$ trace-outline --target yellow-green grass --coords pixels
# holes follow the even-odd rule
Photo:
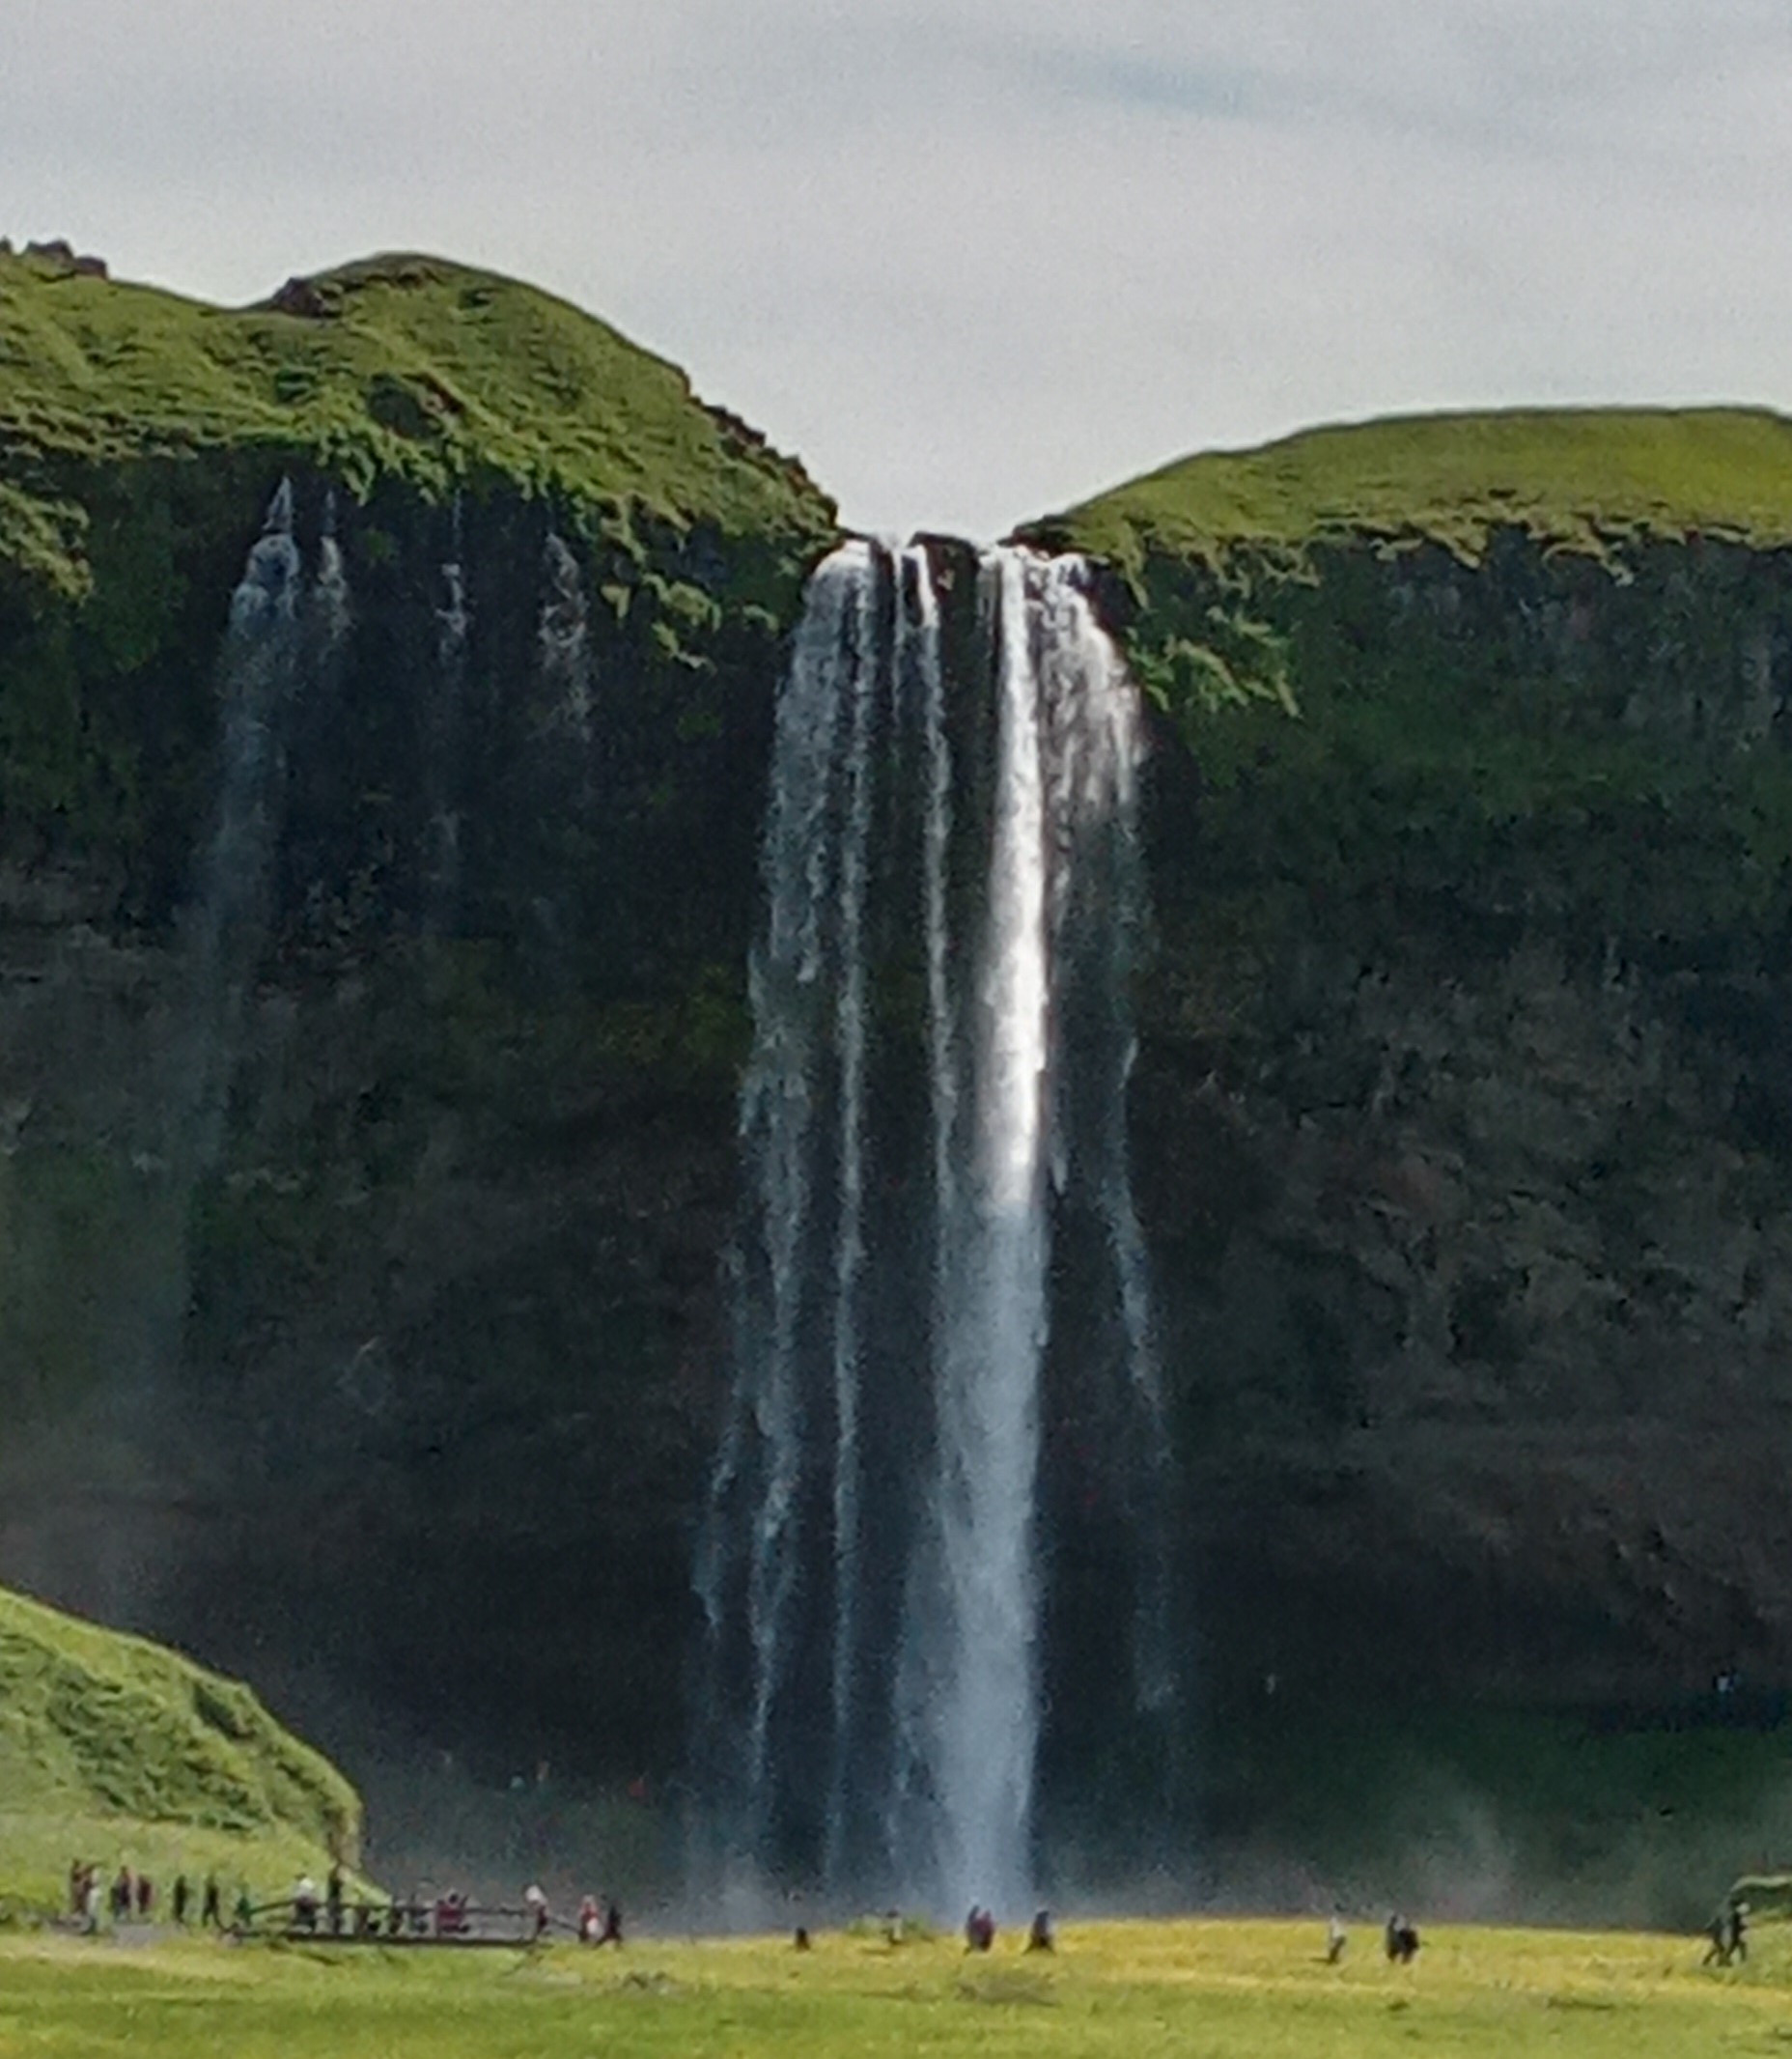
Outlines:
[[[1055,1960],[1024,1959],[1011,1936],[988,1960],[969,1960],[949,1940],[902,1945],[824,1933],[806,1955],[780,1938],[708,1943],[639,1938],[621,1957],[562,1945],[536,1955],[235,1946],[190,1940],[150,1950],[42,1936],[0,1942],[0,2056],[230,2054],[236,2059],[549,2059],[670,2054],[871,2055],[1200,2055],[1200,2059],[1377,2059],[1386,2054],[1621,2054],[1627,2059],[1783,2050],[1792,2037],[1792,1943],[1782,1932],[1760,1932],[1746,1967],[1701,1970],[1698,1941],[1656,1935],[1452,1929],[1428,1932],[1417,1963],[1403,1969],[1384,1962],[1373,1922],[1359,1926],[1341,1967],[1325,1965],[1317,1922],[1201,1921],[1065,1926]]]
[[[81,506],[56,490],[70,461],[98,464],[149,455],[262,448],[288,462],[308,461],[364,492],[380,476],[401,477],[435,498],[462,484],[494,479],[628,522],[637,513],[682,530],[702,523],[724,535],[821,541],[833,532],[833,507],[794,465],[695,401],[685,374],[558,297],[490,273],[417,255],[373,258],[311,280],[303,313],[210,307],[156,289],[82,275],[54,261],[0,255],[0,556],[75,594],[85,586]]]
[[[337,1853],[350,1862],[358,1856],[362,1809],[352,1788],[324,1759],[283,1729],[249,1689],[142,1639],[120,1635],[0,1590],[0,1906],[30,1911],[59,1907],[66,1899],[69,1865],[77,1856],[110,1870],[128,1862],[166,1888],[177,1871],[219,1876],[274,1890],[304,1870],[319,1872]]]
[[[1363,535],[1395,543],[1434,540],[1470,561],[1479,557],[1491,531],[1515,526],[1548,545],[1604,554],[1614,542],[1638,535],[1732,537],[1763,548],[1792,543],[1792,420],[1763,409],[1512,409],[1403,417],[1308,430],[1254,450],[1195,453],[1036,525],[1051,537],[1134,572],[1153,554],[1212,562],[1241,549],[1269,555]]]

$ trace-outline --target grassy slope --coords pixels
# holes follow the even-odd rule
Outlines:
[[[322,1758],[282,1730],[249,1689],[142,1640],[101,1629],[0,1591],[0,1897],[41,1906],[60,1904],[69,1860],[78,1852],[111,1866],[126,1858],[164,1881],[182,1865],[190,1872],[215,1866],[271,1885],[302,1864],[317,1869],[332,1846],[350,1857],[358,1850],[360,1805],[351,1788]]]
[[[69,2055],[128,2049],[138,2059],[210,2049],[253,2059],[429,2054],[431,2059],[554,2059],[561,2054],[854,2054],[1106,2055],[1205,2054],[1207,2059],[1377,2059],[1386,2054],[1578,2054],[1658,2059],[1697,2051],[1779,2049],[1792,2010],[1792,1952],[1783,1933],[1758,1929],[1748,1967],[1703,1974],[1696,1941],[1641,1934],[1430,1930],[1416,1965],[1388,1968],[1370,1917],[1358,1924],[1342,1967],[1322,1963],[1320,1921],[1109,1924],[1064,1930],[1054,1961],[1023,1960],[1010,1932],[989,1961],[967,1962],[955,1941],[902,1946],[825,1934],[805,1957],[780,1939],[700,1944],[633,1943],[623,1960],[564,1946],[537,1956],[487,1954],[352,1957],[340,1947],[293,1952],[192,1946],[126,1955],[61,1942],[0,1943],[0,2054]]]
[[[53,489],[65,462],[260,445],[310,461],[364,491],[380,473],[401,476],[433,495],[493,477],[583,507],[719,531],[819,539],[831,531],[833,508],[797,466],[695,401],[684,374],[572,306],[533,288],[430,257],[377,257],[310,282],[324,317],[209,307],[157,290],[83,276],[41,259],[0,256],[0,554],[74,592],[84,583],[79,509]]]
[[[1792,543],[1792,421],[1763,409],[1659,409],[1616,408],[1440,414],[1313,429],[1249,452],[1191,455],[1038,525],[1042,531],[1134,572],[1148,551],[1210,561],[1241,548],[1273,553],[1362,533],[1396,541],[1433,540],[1472,560],[1494,528],[1511,524],[1550,544],[1600,553],[1613,540],[1641,532],[1672,538],[1699,531],[1766,546]]]

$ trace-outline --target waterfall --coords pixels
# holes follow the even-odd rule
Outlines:
[[[766,930],[749,971],[756,1038],[742,1091],[741,1137],[748,1205],[732,1270],[735,1373],[696,1569],[708,1638],[702,1757],[727,1852],[778,1878],[820,1877],[834,1896],[913,1894],[955,1915],[972,1899],[1019,1908],[1034,1884],[1034,1788],[1045,1695],[1041,1477],[1055,1214],[1060,1200],[1099,1226],[1112,1410],[1130,1424],[1131,1496],[1141,1509],[1134,1657],[1143,1700],[1157,1679],[1162,1552],[1149,1482],[1166,1478],[1143,1240],[1132,1199],[1124,1118],[1133,1046],[1127,993],[1142,919],[1136,836],[1137,697],[1089,602],[1082,564],[1003,548],[974,566],[975,605],[924,550],[852,542],[816,571],[778,705],[765,841]]]
[[[337,534],[336,499],[333,489],[326,495],[320,544],[315,594],[322,645],[326,660],[341,649],[352,625],[352,608],[343,555]]]
[[[157,1408],[161,1374],[179,1350],[190,1284],[189,1221],[194,1196],[222,1156],[229,1095],[240,1043],[247,998],[266,926],[270,867],[280,825],[287,724],[308,653],[309,627],[291,481],[281,480],[232,596],[218,674],[219,767],[211,823],[198,854],[193,888],[180,923],[181,990],[175,1018],[169,1026],[154,1100],[157,1144],[146,1160],[157,1181],[144,1196],[144,1243],[150,1254],[137,1302],[136,1391],[141,1406]]]
[[[557,532],[549,528],[545,545],[544,560],[546,578],[538,626],[539,656],[546,701],[546,726],[571,732],[582,746],[590,742],[592,707],[587,599],[578,560]]]
[[[838,1871],[844,1835],[857,1656],[861,1461],[859,1301],[865,1258],[865,1088],[867,973],[864,934],[872,808],[871,733],[878,691],[878,586],[873,578],[859,580],[851,680],[838,900],[839,945],[836,1019],[836,1061],[839,1075],[838,1223],[835,1235],[832,1337],[834,1410],[833,1551],[835,1594],[831,1682],[834,1742],[834,1800],[828,1812],[828,1872]]]
[[[1027,1835],[1039,1711],[1034,1661],[1038,1608],[1033,1529],[1039,1438],[1037,1387],[1046,1329],[1043,1149],[1049,996],[1047,884],[1040,695],[1025,560],[1007,551],[984,563],[996,587],[997,709],[994,824],[983,937],[977,949],[966,1179],[940,1296],[944,1330],[937,1355],[938,1428],[931,1520],[938,1526],[940,1582],[921,1602],[933,1620],[916,1630],[937,1647],[925,1752],[934,1773],[933,1875],[954,1901],[1012,1901],[1028,1887]]]
[[[221,764],[217,803],[195,894],[187,909],[185,945],[200,1082],[176,1120],[202,1166],[215,1158],[245,987],[265,925],[268,869],[278,828],[287,720],[305,657],[302,565],[294,531],[294,491],[288,478],[276,489],[233,597],[220,676]]]
[[[426,803],[429,810],[424,848],[424,929],[438,937],[453,927],[460,891],[462,860],[461,756],[471,628],[464,561],[462,503],[458,495],[454,504],[452,552],[440,565],[443,599],[435,610],[437,688],[427,708],[423,744]]]
[[[749,1791],[756,1811],[766,1808],[772,1709],[784,1678],[788,1613],[795,1589],[804,1425],[798,1357],[815,1187],[816,1077],[825,1058],[822,981],[836,872],[832,823],[849,601],[869,561],[867,552],[847,546],[818,571],[779,709],[774,748],[777,771],[767,832],[765,863],[771,907],[767,938],[750,970],[753,1009],[759,1031],[742,1096],[742,1141],[753,1171],[764,1238],[760,1276],[743,1301],[740,1394],[749,1409],[758,1463],[748,1551],[747,1601],[752,1675],[747,1758]]]

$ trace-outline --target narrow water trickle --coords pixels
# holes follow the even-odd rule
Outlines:
[[[242,1038],[249,991],[266,930],[270,871],[282,816],[286,740],[292,707],[314,647],[290,480],[280,482],[232,596],[218,672],[218,767],[210,823],[198,850],[192,888],[179,922],[179,993],[162,1047],[154,1094],[155,1143],[145,1162],[156,1174],[144,1196],[142,1242],[152,1255],[135,1307],[139,1326],[130,1345],[129,1384],[139,1405],[155,1418],[166,1369],[179,1353],[190,1283],[190,1215],[200,1184],[215,1171],[223,1152],[230,1092]]]
[[[206,1167],[215,1160],[244,997],[266,923],[268,873],[279,825],[287,726],[307,653],[302,565],[295,534],[292,481],[281,480],[231,602],[229,628],[220,667],[220,768],[213,820],[184,920],[184,955],[189,993],[192,1084],[178,1099],[182,1147]],[[346,634],[346,585],[340,598]]]
[[[926,550],[852,542],[816,572],[779,703],[765,841],[766,930],[750,969],[756,1042],[742,1093],[741,1139],[750,1202],[734,1264],[734,1380],[696,1576],[709,1634],[702,1749],[723,1855],[782,1882],[820,1879],[836,1898],[902,1893],[954,1915],[973,1900],[1019,1907],[1036,1879],[1034,1795],[1045,1693],[1042,1386],[1051,1330],[1053,1221],[1060,1204],[1097,1226],[1102,1310],[1079,1317],[1112,1339],[1091,1378],[1110,1378],[1109,1413],[1127,1421],[1138,1509],[1135,1662],[1143,1700],[1158,1678],[1162,1533],[1148,1518],[1163,1446],[1143,1249],[1128,1173],[1125,1105],[1133,1044],[1127,994],[1142,917],[1136,846],[1137,697],[1089,603],[1082,564],[1003,548],[943,575]]]
[[[458,495],[454,505],[451,552],[440,566],[442,600],[434,610],[436,656],[434,690],[426,705],[423,741],[425,796],[428,812],[424,843],[424,930],[436,938],[452,930],[459,907],[462,860],[461,770],[472,617],[467,595],[462,504]]]
[[[568,731],[583,746],[591,738],[592,693],[588,608],[582,575],[575,555],[556,531],[549,529],[545,547],[546,582],[538,625],[538,641],[547,725]]]
[[[344,644],[352,625],[352,608],[344,558],[337,532],[336,499],[332,489],[326,497],[319,549],[315,597],[324,653],[332,654]]]

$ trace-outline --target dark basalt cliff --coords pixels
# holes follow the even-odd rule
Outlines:
[[[732,1140],[766,760],[782,639],[834,512],[795,465],[692,398],[681,376],[545,296],[431,261],[392,259],[328,276],[272,309],[230,317],[31,262],[0,262],[0,451],[13,522],[0,557],[0,1566],[34,1592],[168,1637],[251,1677],[334,1740],[353,1710],[404,1713],[445,1746],[496,1740],[505,1759],[666,1764],[679,1737],[688,1538],[718,1377],[717,1257],[732,1206]],[[231,593],[283,476],[314,610],[327,528],[340,550],[350,628],[327,654],[316,636],[268,729],[276,772],[250,816],[267,869],[240,1007],[205,1004],[192,940],[220,868],[214,799],[226,778]],[[181,1136],[207,1123],[190,1079],[222,1072],[214,1140]],[[439,422],[400,411],[398,386],[456,396]]]
[[[409,259],[331,275],[249,315],[120,305],[108,281],[0,260],[0,1578],[177,1640],[252,1679],[353,1763],[347,1706],[400,1712],[434,1742],[629,1772],[679,1763],[689,1618],[687,1561],[725,1355],[719,1265],[736,1206],[734,1129],[768,737],[783,641],[834,514],[798,471],[608,331],[485,275]],[[1141,996],[1134,1141],[1179,1442],[1183,1586],[1205,1707],[1480,1696],[1531,1706],[1677,1706],[1736,1665],[1758,1687],[1792,1686],[1792,431],[1756,417],[1537,418],[1520,439],[1557,466],[1540,485],[1487,424],[1402,425],[1422,478],[1339,432],[1317,507],[1215,519],[1195,473],[1047,525],[1110,561],[1109,609],[1160,708],[1149,797],[1156,950]],[[219,776],[221,653],[233,584],[283,474],[308,569],[334,521],[354,627],[288,712],[264,939],[233,1041],[219,1145],[172,1177],[166,1084],[191,1033],[182,942]],[[574,748],[543,671],[551,529],[571,550],[587,626],[593,746]],[[443,563],[462,566],[469,629],[452,724],[444,726]],[[1075,1506],[1075,1424],[1048,1452],[1052,1494]],[[460,824],[451,891],[441,866],[443,815]]]
[[[1792,1391],[1786,1255],[1792,1245],[1792,563],[1781,502],[1792,503],[1792,429],[1769,417],[1717,414],[1417,421],[1324,434],[1245,459],[1199,460],[1050,526],[1123,566],[1135,660],[1176,719],[1154,769],[1153,876],[1161,927],[1136,1087],[1137,1134],[1180,1408],[1191,1576],[1221,1695],[1407,1697],[1695,1707],[1722,1672],[1778,1693],[1792,1679]],[[1729,464],[1735,501],[1725,522],[1708,481]]]

